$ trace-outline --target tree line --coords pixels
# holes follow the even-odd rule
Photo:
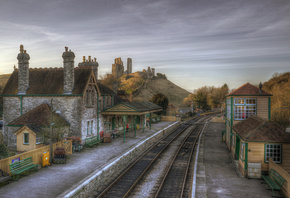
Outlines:
[[[273,121],[280,125],[281,127],[286,128],[290,126],[290,72],[286,72],[284,73],[277,73],[273,74],[272,78],[263,84],[262,89],[267,92],[272,94],[273,95],[271,99],[271,121]]]
[[[228,85],[225,83],[223,86],[219,87],[209,86],[205,86],[197,89],[192,93],[187,96],[189,97],[184,98],[183,102],[183,106],[189,106],[192,104],[194,108],[206,110],[211,110],[217,108],[219,108],[224,104],[225,100],[225,96],[229,91]]]

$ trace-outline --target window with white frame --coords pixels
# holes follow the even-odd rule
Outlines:
[[[235,98],[234,101],[234,119],[237,120],[242,120],[246,119],[251,116],[254,115],[256,115],[256,99],[254,98]]]
[[[91,122],[91,127],[90,134],[94,133],[93,132],[93,119]]]
[[[90,123],[90,121],[87,121],[87,135],[89,135]]]
[[[242,162],[244,159],[244,155],[245,145],[246,144],[242,143],[240,149],[240,158]]]
[[[265,162],[269,162],[269,158],[272,158],[273,162],[277,163],[281,163],[282,161],[282,145],[280,144],[266,144],[265,147]]]
[[[23,133],[23,144],[29,144],[29,133]]]
[[[44,141],[44,136],[40,134],[38,135],[37,133],[36,138],[36,144],[42,144]]]

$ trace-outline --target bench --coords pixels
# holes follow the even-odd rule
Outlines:
[[[12,175],[12,179],[14,180],[18,180],[21,174],[24,173],[26,175],[28,175],[30,169],[35,169],[37,172],[38,168],[38,164],[34,164],[32,158],[33,157],[28,157],[30,158],[27,158],[17,162],[15,162],[9,165],[10,166],[10,170]]]
[[[92,146],[101,142],[102,141],[97,139],[99,138],[96,136],[92,136],[94,137],[86,138],[85,141],[85,145],[88,146]]]
[[[275,191],[281,191],[285,181],[286,180],[273,169],[271,169],[271,172],[270,170],[269,175],[262,175],[262,177],[267,183],[272,190],[272,196],[276,196],[275,193]]]
[[[0,169],[0,184],[5,183],[9,183],[10,178],[11,178],[7,172],[4,172],[4,171]]]

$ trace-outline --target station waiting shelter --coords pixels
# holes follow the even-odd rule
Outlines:
[[[150,118],[152,113],[158,112],[163,110],[163,108],[162,107],[151,102],[129,102],[125,101],[118,104],[112,107],[101,112],[101,114],[104,118],[105,122],[104,123],[109,131],[112,130],[112,131],[116,128],[120,129],[118,130],[123,130],[124,140],[123,140],[125,143],[126,135],[126,124],[129,124],[134,131],[134,137],[136,137],[136,134],[137,126],[143,127],[143,132],[144,132],[146,124],[146,113]],[[150,127],[151,129],[151,124]]]

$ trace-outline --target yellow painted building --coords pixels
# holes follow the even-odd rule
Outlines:
[[[233,143],[231,153],[235,158],[238,162],[238,167],[243,176],[256,177],[250,174],[253,174],[253,170],[249,170],[249,166],[253,164],[259,167],[259,172],[256,171],[257,179],[263,172],[267,172],[269,169],[269,159],[271,158],[274,163],[278,164],[286,170],[290,170],[290,133],[286,132],[274,123],[260,117],[256,116],[252,116],[247,119],[236,124],[232,127],[233,131],[233,137],[232,135]]]
[[[253,115],[256,115],[262,118],[270,120],[271,114],[271,97],[272,95],[264,91],[260,88],[254,86],[249,83],[246,83],[237,89],[226,95],[226,124],[225,141],[229,149],[235,153],[233,150],[235,148],[233,140],[233,135],[232,126],[236,124],[241,121],[246,119]]]
[[[29,127],[25,126],[24,126],[15,132],[15,134],[17,138],[17,150],[18,152],[22,152],[32,150],[37,148],[43,145],[43,141],[38,141],[44,138],[43,137],[42,134],[38,135],[31,129]]]

